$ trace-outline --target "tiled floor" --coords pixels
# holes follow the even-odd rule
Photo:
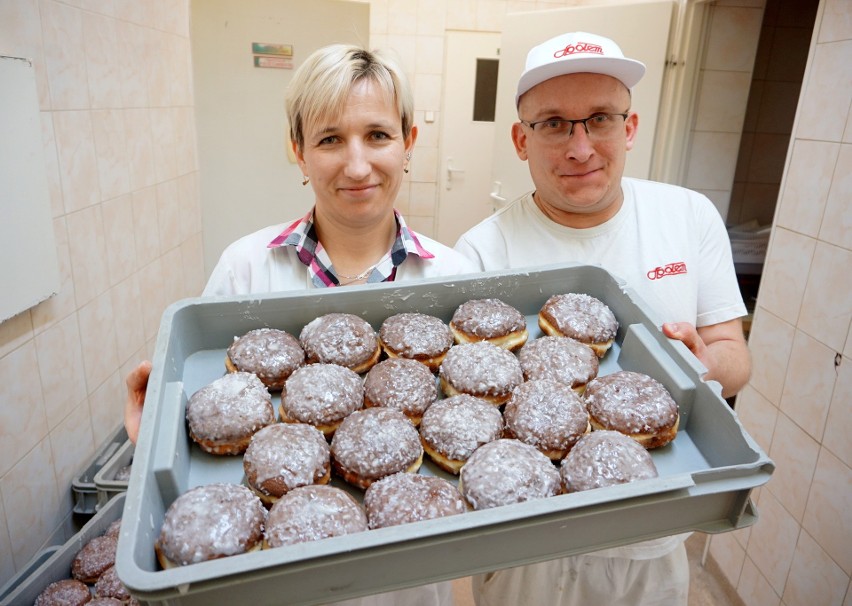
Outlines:
[[[690,571],[689,606],[744,606],[742,602],[721,573],[717,565],[708,557],[703,566],[701,562],[708,535],[700,533],[695,533],[686,541],[687,553],[690,565]],[[469,577],[453,581],[455,606],[474,606],[474,602],[471,594]]]

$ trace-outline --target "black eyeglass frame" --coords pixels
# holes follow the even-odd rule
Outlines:
[[[590,136],[590,132],[586,122],[599,116],[604,115],[610,117],[621,116],[625,121],[630,114],[629,111],[622,113],[596,112],[595,114],[583,119],[573,119],[551,118],[534,122],[530,122],[520,119],[519,120],[520,123],[529,127],[535,132],[538,124],[553,122],[570,123],[571,127],[568,136],[569,138],[573,136],[574,126],[578,123],[582,124],[587,136]]]

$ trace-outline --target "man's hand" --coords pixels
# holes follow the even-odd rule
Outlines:
[[[681,341],[702,363],[708,370],[702,379],[718,381],[721,385],[723,397],[728,398],[736,394],[747,382],[750,376],[751,368],[750,352],[747,347],[740,318],[721,323],[698,328],[687,322],[666,323],[662,324],[662,331],[669,338]]]
[[[143,361],[126,377],[127,395],[124,414],[124,422],[128,437],[132,443],[136,443],[138,437],[148,380],[152,369],[152,365],[150,361]]]

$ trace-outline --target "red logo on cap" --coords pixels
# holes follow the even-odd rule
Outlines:
[[[577,53],[591,53],[603,55],[603,50],[600,45],[580,42],[575,45],[570,44],[563,49],[559,50],[554,53],[554,58],[559,58]]]

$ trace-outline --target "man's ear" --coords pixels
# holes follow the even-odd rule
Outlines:
[[[528,157],[526,146],[527,144],[527,135],[521,123],[517,122],[512,125],[511,132],[511,137],[518,156],[522,161],[526,161]]]
[[[633,147],[638,129],[638,114],[634,112],[629,114],[625,122],[626,130],[626,148],[629,152]]]

